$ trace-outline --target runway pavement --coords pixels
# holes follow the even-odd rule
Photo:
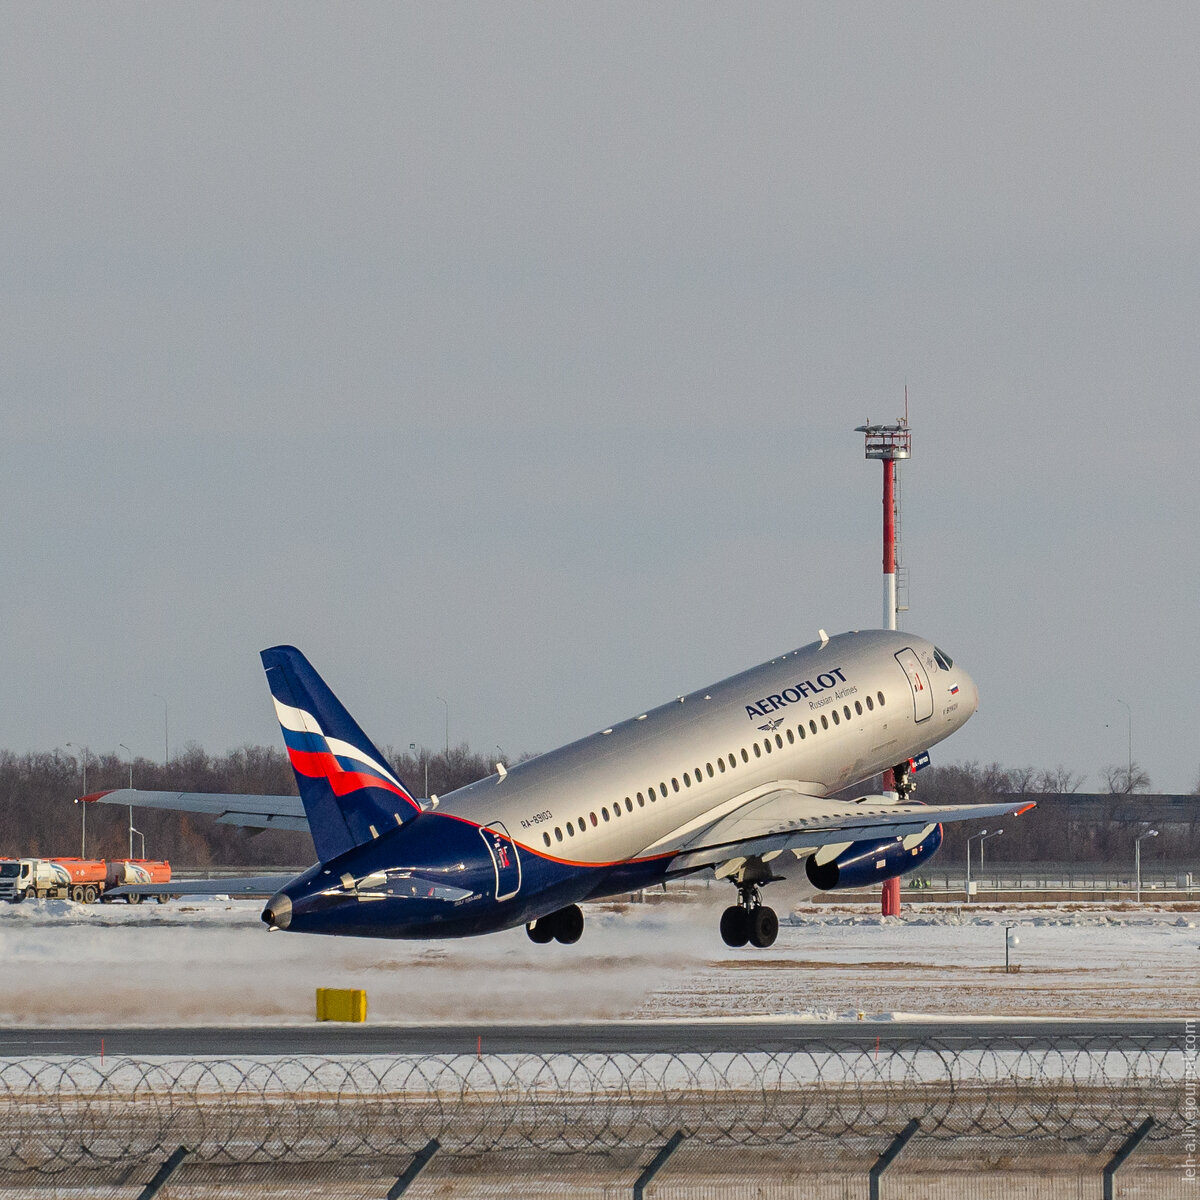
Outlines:
[[[961,1050],[1004,1043],[1015,1048],[1074,1050],[1097,1038],[1127,1041],[1141,1049],[1177,1049],[1183,1045],[1184,1020],[946,1020],[925,1020],[762,1022],[711,1021],[593,1022],[548,1024],[352,1025],[325,1023],[301,1026],[42,1029],[9,1028],[0,1031],[0,1057],[83,1056],[107,1056],[236,1057],[262,1055],[510,1054],[702,1052],[815,1049],[835,1042],[841,1047]]]

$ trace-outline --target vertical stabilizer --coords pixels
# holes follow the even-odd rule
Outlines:
[[[385,759],[298,649],[290,646],[276,646],[260,653],[318,857],[324,862],[367,842],[419,815],[420,807],[405,785],[390,771]]]

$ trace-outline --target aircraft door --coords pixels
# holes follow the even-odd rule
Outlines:
[[[517,848],[503,824],[498,821],[480,829],[480,833],[489,851],[496,873],[496,901],[504,901],[516,895],[520,888],[521,880],[521,868]]]
[[[934,705],[933,695],[925,669],[914,649],[907,648],[895,654],[896,659],[903,670],[910,686],[914,704],[914,716],[917,724],[932,717]]]

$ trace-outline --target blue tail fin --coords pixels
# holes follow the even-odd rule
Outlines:
[[[290,646],[276,646],[260,653],[318,857],[323,863],[419,815],[421,807],[401,781],[392,773],[383,757],[299,650]]]

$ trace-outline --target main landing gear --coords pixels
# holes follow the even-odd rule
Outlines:
[[[756,884],[738,884],[739,897],[738,903],[726,909],[721,916],[720,926],[721,937],[727,946],[740,947],[749,943],[759,948],[771,947],[777,937],[779,924],[777,915],[773,909],[762,904],[760,890]]]
[[[556,940],[563,944],[573,944],[580,939],[584,926],[584,918],[581,909],[576,905],[570,905],[526,925],[527,934],[534,943],[543,944]]]

